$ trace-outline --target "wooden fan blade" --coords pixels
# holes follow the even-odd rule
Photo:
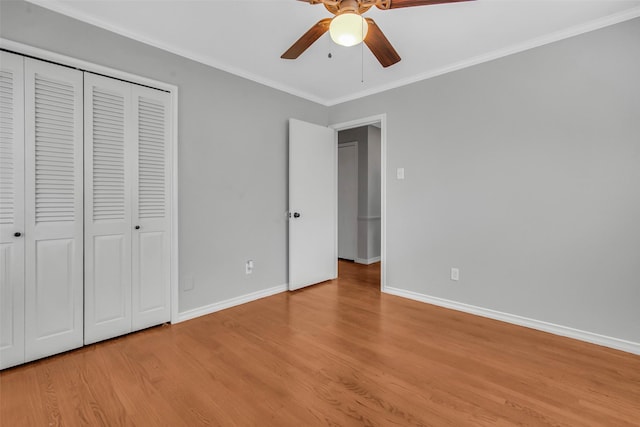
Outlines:
[[[381,9],[391,9],[409,7],[430,5],[439,4],[460,2],[469,1],[475,1],[473,0],[388,0],[391,4],[387,7],[385,7],[384,4],[378,4],[377,7]]]
[[[401,60],[399,55],[374,21],[370,18],[366,18],[368,25],[367,34],[364,41],[371,51],[381,64],[385,68],[398,62]]]
[[[313,26],[284,53],[282,54],[281,58],[286,59],[296,59],[318,39],[322,35],[329,30],[329,26],[332,18],[326,18],[319,21]]]

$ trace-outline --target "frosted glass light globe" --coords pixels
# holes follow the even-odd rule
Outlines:
[[[368,28],[367,21],[360,15],[353,13],[344,13],[335,17],[334,17],[330,24],[329,32],[332,39],[337,44],[348,47],[361,43],[366,36]]]

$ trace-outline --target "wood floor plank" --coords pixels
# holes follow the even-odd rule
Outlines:
[[[0,372],[0,426],[86,425],[97,426],[449,426],[640,426],[640,356],[380,293],[380,266],[339,262],[339,279],[293,292],[279,294],[176,325],[164,325]]]

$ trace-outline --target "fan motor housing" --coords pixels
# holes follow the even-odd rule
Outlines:
[[[339,1],[331,1],[323,2],[324,6],[329,12],[335,15],[339,15],[345,13],[353,13],[361,15],[367,11],[376,3],[374,2],[355,0],[341,0]]]

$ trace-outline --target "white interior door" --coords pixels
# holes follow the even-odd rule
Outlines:
[[[357,258],[357,232],[358,226],[357,222],[358,212],[358,150],[357,141],[338,145],[338,257],[343,259],[354,260]]]
[[[81,71],[25,58],[25,197],[26,228],[25,235],[26,254],[25,285],[25,357],[28,361],[81,346],[83,342],[83,89],[83,75]]]
[[[23,57],[0,51],[0,229],[0,370],[24,362],[24,225],[24,102]]]
[[[137,149],[134,155],[134,170],[133,218],[134,228],[132,238],[133,247],[132,252],[132,290],[133,329],[137,330],[169,321],[171,313],[170,286],[170,184],[171,168],[170,164],[170,94],[159,90],[133,85],[132,90],[134,102],[134,121],[136,129]]]
[[[289,291],[337,277],[337,185],[336,181],[337,175],[336,165],[337,161],[336,134],[333,129],[293,119],[289,119]]]
[[[127,333],[132,330],[131,302],[131,257],[132,211],[131,206],[132,168],[131,160],[135,149],[132,143],[135,137],[132,113],[131,84],[113,79],[86,73],[84,83],[85,141],[84,163],[85,185],[85,277],[84,343],[88,344]]]

